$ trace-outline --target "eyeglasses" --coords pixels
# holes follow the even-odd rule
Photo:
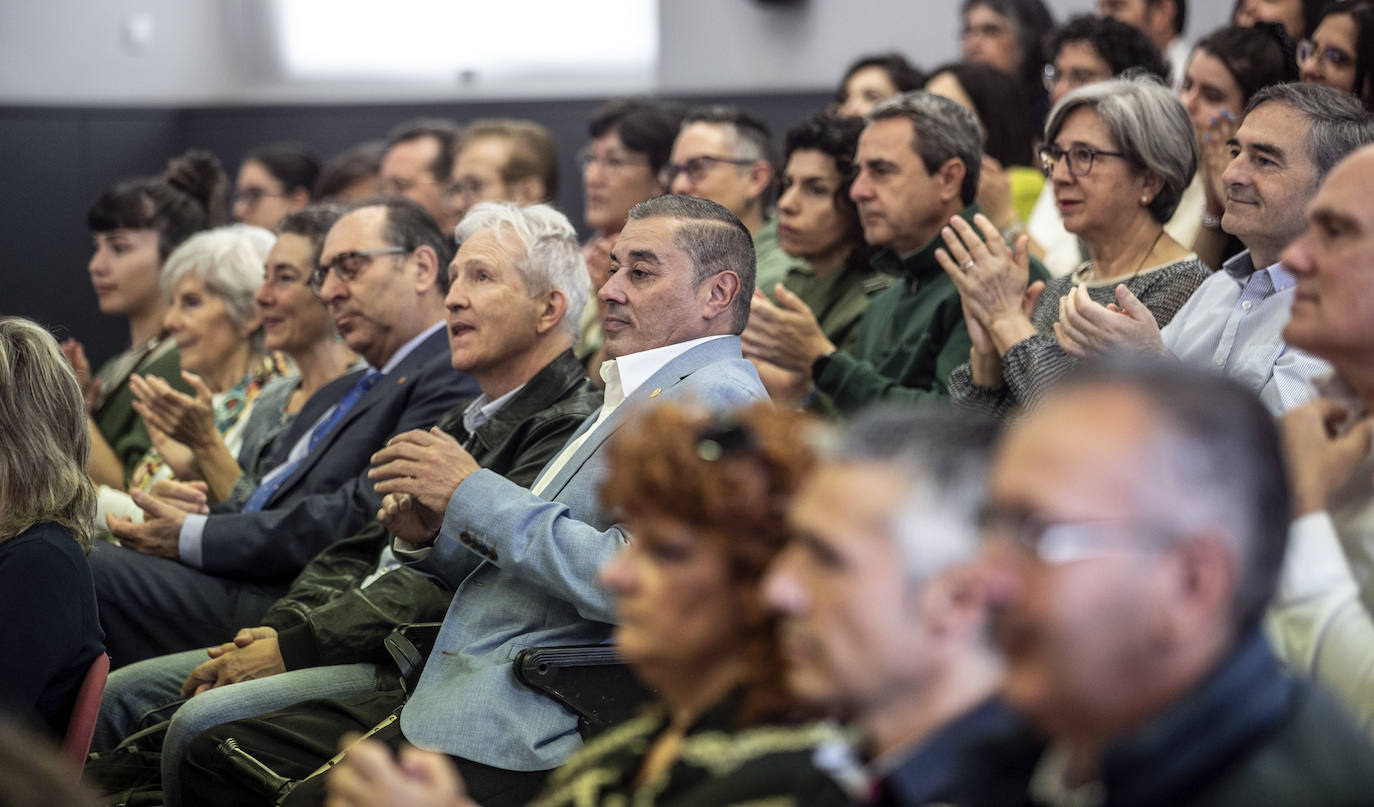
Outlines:
[[[1355,60],[1353,56],[1333,46],[1328,46],[1319,50],[1315,42],[1309,39],[1304,39],[1297,45],[1296,52],[1297,63],[1300,65],[1315,57],[1319,62],[1324,63],[1329,69],[1339,70],[1352,66]]]
[[[714,166],[719,163],[740,166],[750,166],[757,160],[739,159],[709,155],[701,155],[687,160],[681,163],[665,165],[659,175],[659,181],[665,187],[669,187],[679,174],[686,173],[690,182],[697,183],[702,181]]]
[[[1110,77],[1101,75],[1087,68],[1074,68],[1061,71],[1052,64],[1046,64],[1042,71],[1042,83],[1047,92],[1053,92],[1055,85],[1062,80],[1069,91],[1084,86],[1098,82]]]
[[[476,199],[480,197],[487,184],[482,180],[474,178],[470,178],[456,181],[446,186],[445,193],[451,199],[455,198]]]
[[[311,275],[309,285],[318,296],[327,277],[331,270],[345,283],[350,283],[355,280],[359,273],[371,263],[374,257],[384,255],[406,255],[411,251],[400,246],[352,251],[337,254],[329,263],[317,266]]]
[[[985,540],[1006,539],[1019,549],[1048,565],[1061,565],[1117,555],[1140,546],[1142,542],[1123,540],[1131,536],[1138,536],[1143,532],[1152,537],[1151,546],[1158,546],[1162,539],[1172,536],[1172,529],[1156,521],[1131,518],[1109,518],[1074,521],[1051,521],[1030,513],[1007,512],[989,506],[979,513],[978,526]]]
[[[1083,177],[1090,173],[1096,158],[1102,156],[1114,157],[1130,160],[1125,153],[1100,150],[1085,145],[1077,144],[1065,149],[1053,144],[1047,144],[1039,147],[1038,154],[1042,170],[1047,177],[1051,177],[1059,160],[1066,157],[1069,173],[1075,177]]]
[[[961,33],[962,37],[966,39],[972,36],[976,36],[984,38],[994,38],[1008,35],[1012,32],[1010,26],[988,23],[986,24],[968,26],[964,27]]]
[[[388,177],[381,180],[380,189],[382,195],[392,195],[397,196],[404,195],[409,191],[419,185],[434,184],[440,184],[439,180],[431,178],[427,179],[413,179],[398,177]]]
[[[617,174],[633,167],[646,167],[650,164],[646,158],[631,158],[617,154],[599,155],[585,148],[577,153],[577,161],[584,172],[593,165],[599,165],[608,173]]]
[[[261,188],[252,187],[234,192],[230,200],[231,207],[240,203],[248,207],[254,207],[265,198],[281,198],[288,195],[285,193],[269,191]]]

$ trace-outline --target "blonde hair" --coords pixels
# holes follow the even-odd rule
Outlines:
[[[0,447],[0,541],[15,537],[41,521],[52,521],[68,529],[85,550],[89,550],[96,509],[96,494],[85,468],[91,448],[84,402],[76,377],[51,334],[31,321],[20,317],[0,317]]]

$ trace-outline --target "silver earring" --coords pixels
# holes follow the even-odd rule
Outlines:
[[[1140,202],[1142,206],[1147,205],[1151,202],[1149,195],[1142,195]]]

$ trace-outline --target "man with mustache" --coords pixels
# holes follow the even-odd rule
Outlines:
[[[1313,397],[1312,379],[1329,371],[1325,361],[1285,343],[1282,333],[1294,295],[1294,278],[1278,259],[1282,250],[1305,230],[1304,208],[1327,173],[1340,159],[1370,139],[1368,115],[1352,96],[1317,85],[1296,83],[1270,86],[1255,94],[1232,141],[1233,161],[1224,174],[1227,200],[1221,226],[1248,247],[1205,281],[1161,332],[1153,317],[1129,291],[1118,291],[1119,310],[1106,309],[1079,293],[1068,296],[1057,329],[1064,350],[1081,357],[1122,350],[1169,356],[1226,374],[1254,391],[1272,413],[1282,413]]]
[[[371,366],[327,384],[304,405],[281,442],[281,460],[242,506],[225,502],[193,514],[167,501],[140,494],[134,497],[149,515],[142,524],[118,522],[111,527],[125,548],[102,543],[91,556],[107,647],[116,665],[220,642],[244,625],[258,625],[265,611],[286,591],[292,579],[324,546],[361,528],[375,513],[382,499],[364,473],[369,457],[394,433],[432,426],[446,410],[481,393],[471,376],[451,369],[443,306],[451,251],[432,219],[418,204],[405,199],[388,199],[359,208],[340,218],[327,235],[312,284],[328,308],[345,343]]]

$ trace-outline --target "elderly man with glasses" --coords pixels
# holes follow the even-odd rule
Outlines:
[[[357,209],[341,218],[327,235],[312,285],[328,308],[345,343],[371,366],[330,383],[308,400],[278,444],[279,462],[240,509],[227,503],[207,506],[198,492],[185,487],[177,499],[135,496],[148,515],[143,524],[117,524],[116,537],[136,537],[139,551],[109,548],[91,557],[108,649],[117,666],[152,656],[220,642],[242,625],[255,625],[311,557],[340,537],[354,532],[373,516],[382,501],[364,472],[370,457],[392,434],[431,426],[447,409],[481,392],[470,375],[452,370],[443,322],[450,248],[433,221],[419,205],[404,199],[390,199]]]
[[[1309,805],[1366,805],[1374,788],[1374,750],[1345,713],[1322,692],[1289,676],[1259,630],[1283,564],[1290,500],[1280,443],[1272,418],[1253,394],[1231,381],[1174,363],[1099,368],[1064,384],[1006,435],[990,474],[985,534],[984,584],[998,614],[993,633],[1007,660],[1004,697],[1027,721],[1025,728],[981,747],[968,805]]]

